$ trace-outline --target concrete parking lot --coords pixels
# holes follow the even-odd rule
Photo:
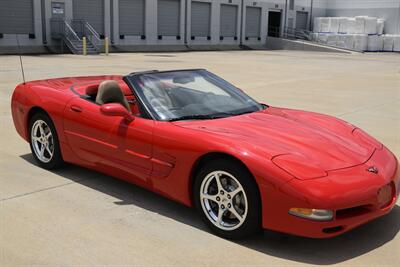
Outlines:
[[[97,266],[101,265],[158,266],[288,266],[311,265],[368,266],[400,266],[400,201],[390,214],[336,238],[320,240],[290,236],[266,231],[262,234],[242,241],[228,241],[212,235],[204,226],[194,211],[150,192],[105,175],[74,166],[51,172],[37,167],[30,153],[29,146],[19,137],[14,129],[10,112],[10,100],[13,89],[22,80],[18,56],[0,56],[0,266],[40,265],[47,266]],[[227,51],[221,52],[160,53],[113,54],[106,56],[41,55],[23,57],[26,79],[30,80],[66,76],[105,74],[125,74],[135,71],[154,69],[207,68],[235,84],[256,99],[271,105],[310,110],[340,117],[364,129],[381,141],[400,158],[400,54],[338,54],[279,51]]]

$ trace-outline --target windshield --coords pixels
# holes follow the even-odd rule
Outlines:
[[[263,106],[248,96],[239,89],[213,74],[205,70],[190,70],[186,71],[158,72],[128,76],[128,79],[133,83],[144,102],[152,113],[160,120],[171,121],[197,119],[213,119],[244,114],[262,110]]]

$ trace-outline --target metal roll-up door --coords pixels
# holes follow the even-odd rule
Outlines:
[[[34,29],[33,6],[33,0],[0,0],[0,33],[5,34],[34,34]]]
[[[236,37],[237,35],[237,21],[238,7],[235,5],[230,5],[223,4],[221,5],[220,20],[220,35],[223,37]]]
[[[144,24],[145,20],[145,0],[119,0],[119,30],[121,35],[133,35],[140,36],[145,34],[145,28]]]
[[[191,5],[191,35],[193,36],[206,37],[210,36],[211,11],[211,3],[203,2],[197,2],[193,1]]]
[[[100,35],[104,35],[104,0],[73,0],[73,19],[78,20],[84,20],[88,22]]]
[[[245,32],[246,30],[245,36],[248,37],[260,37],[260,33],[261,15],[261,8],[257,7],[247,7],[246,10],[246,25]]]
[[[165,36],[180,36],[180,0],[158,0],[158,35]]]
[[[307,27],[308,18],[308,14],[307,12],[297,11],[296,14],[296,29],[300,29],[305,30],[309,27]]]

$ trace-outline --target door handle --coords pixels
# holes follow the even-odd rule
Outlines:
[[[73,111],[76,112],[82,112],[82,108],[78,106],[73,105],[69,108]]]

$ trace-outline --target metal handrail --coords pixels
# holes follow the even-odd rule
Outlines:
[[[89,32],[95,36],[100,40],[100,36],[95,30],[92,26],[92,25],[87,22],[85,22],[85,26],[89,31]]]
[[[73,36],[75,40],[80,41],[81,41],[81,39],[72,28],[67,22],[68,21],[64,21],[65,28],[65,32],[64,32],[66,36],[71,36],[71,35]]]
[[[344,50],[352,51],[357,52],[363,52],[361,51],[356,49],[346,48],[346,47],[343,41],[341,45],[333,45],[322,42],[317,39],[314,32],[313,32],[306,30],[291,28],[285,28],[284,33],[284,37],[282,38],[291,39],[299,39],[321,45],[334,48],[338,48]]]
[[[73,19],[72,22],[72,27],[79,36],[86,37],[89,43],[91,43],[93,46],[97,51],[101,51],[103,46],[102,45],[102,41],[99,34],[97,32],[92,26],[91,24],[84,20],[80,19]]]
[[[80,51],[79,50],[79,49],[75,44],[73,41],[83,42],[82,41],[82,40],[72,28],[68,23],[67,21],[64,21],[64,38],[66,41],[67,46],[69,47],[76,52]]]
[[[102,45],[102,41],[99,34],[95,31],[95,30],[88,22],[84,22],[84,24],[85,34],[90,42],[94,45],[97,50],[101,50]]]
[[[312,32],[307,30],[294,28],[289,27],[285,27],[283,33],[283,37],[289,39],[300,39],[308,41],[313,41],[313,36]]]

